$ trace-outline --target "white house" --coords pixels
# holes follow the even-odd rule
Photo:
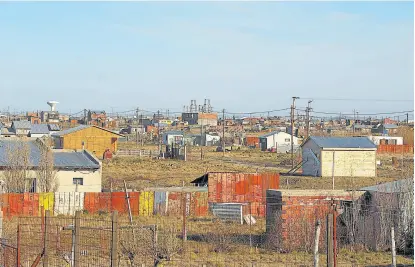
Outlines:
[[[29,121],[13,121],[11,127],[12,131],[18,136],[29,136],[29,133],[31,129],[31,122]]]
[[[278,131],[274,131],[267,134],[260,136],[259,135],[259,140],[261,151],[265,151],[269,149],[276,148],[277,152],[281,152],[284,153],[291,150],[291,135],[285,132]],[[298,146],[298,138],[295,136],[293,136],[294,146],[295,150]]]
[[[388,144],[397,145],[403,145],[403,137],[387,136],[368,136],[369,139],[376,145]]]
[[[311,136],[301,145],[302,151],[302,171],[303,175],[328,177],[333,175],[337,177],[376,177],[376,153],[377,147],[368,137],[323,137]]]
[[[55,175],[55,179],[58,185],[57,192],[101,192],[102,174],[102,163],[92,154],[85,150],[78,151],[61,149],[63,150],[52,150],[53,154]],[[0,140],[0,178],[3,182],[2,184],[7,187],[6,178],[5,180],[4,172],[10,164],[10,161],[7,155],[8,150],[18,149],[18,142],[27,142],[30,151],[29,170],[26,176],[26,180],[27,188],[32,192],[39,192],[39,189],[37,181],[37,169],[41,160],[40,147],[45,145],[40,139],[33,140],[17,141],[8,139],[8,140]]]
[[[46,136],[50,136],[50,132],[49,128],[47,124],[32,124],[31,127],[30,134],[29,132],[30,137],[34,137],[39,138]]]
[[[182,145],[183,143],[183,132],[179,131],[167,131],[162,134],[162,141],[164,145],[168,145],[177,144]]]

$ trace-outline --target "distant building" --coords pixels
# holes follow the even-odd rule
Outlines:
[[[29,135],[31,128],[31,122],[29,121],[13,121],[11,126],[12,132],[13,130],[16,135],[17,136],[21,137],[25,136],[29,136]]]
[[[47,124],[32,124],[31,127],[29,136],[31,137],[42,138],[40,137],[50,136],[50,133],[49,128]]]
[[[171,144],[183,145],[183,132],[179,131],[167,131],[162,134],[162,141],[164,145],[173,145]]]
[[[117,148],[118,138],[124,136],[118,133],[93,125],[82,125],[62,131],[51,134],[55,148],[62,149],[86,149],[94,153],[97,157],[102,158],[104,153],[107,149],[112,152],[116,152]]]
[[[59,123],[59,112],[57,111],[42,111],[41,114],[41,121],[44,123]]]
[[[388,135],[397,133],[398,126],[395,124],[378,124],[378,125],[372,128],[372,133]]]
[[[87,151],[83,150],[81,151],[53,150],[54,168],[56,172],[56,178],[58,185],[57,192],[101,192],[102,172],[102,166],[99,160]],[[41,158],[39,146],[45,145],[38,138],[37,140],[23,141],[28,143],[30,151],[30,171],[29,171],[25,182],[30,192],[39,192],[36,169],[37,170]],[[3,176],[3,172],[10,164],[7,157],[7,150],[16,146],[16,141],[8,140],[0,140],[0,177]]]
[[[218,124],[218,117],[217,113],[213,113],[195,112],[184,112],[186,113],[182,113],[182,119],[183,121],[188,123],[188,125],[196,125],[217,126]]]
[[[274,131],[267,134],[260,136],[259,137],[259,144],[262,151],[265,151],[269,149],[273,149],[273,148],[277,150],[277,152],[283,152],[290,151],[291,149],[291,135],[285,132],[278,131]],[[293,138],[295,148],[299,147],[298,146],[298,139],[295,135]]]
[[[368,137],[323,137],[311,136],[301,145],[302,151],[302,161],[303,159],[302,169],[303,175],[314,176],[321,176],[325,177],[332,176],[334,170],[334,176],[339,177],[345,176],[352,177],[376,177],[376,153],[377,147]]]
[[[368,136],[369,139],[377,145],[383,145],[387,144],[392,145],[403,145],[403,137],[387,136]]]
[[[93,125],[95,125],[101,127],[106,127],[107,121],[107,116],[105,111],[88,110],[87,118],[88,124]]]

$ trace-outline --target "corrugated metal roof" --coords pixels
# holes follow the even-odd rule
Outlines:
[[[164,134],[173,135],[183,135],[183,132],[179,131],[167,131],[165,132],[164,133]]]
[[[385,124],[382,126],[386,129],[393,129],[397,128],[397,125],[393,124]]]
[[[385,193],[398,193],[409,192],[413,191],[414,178],[409,178],[409,179],[405,179],[386,183],[370,186],[361,188],[360,190],[369,191],[373,191]]]
[[[110,132],[116,135],[122,136],[124,136],[113,131],[106,129],[93,125],[80,125],[69,129],[68,129],[58,132],[52,133],[53,136],[62,136],[75,132],[92,127],[93,127],[106,131]]]
[[[265,138],[279,133],[280,132],[282,131],[274,131],[260,136],[258,137],[260,138]]]
[[[85,152],[83,151],[79,152],[71,151],[66,152],[58,151],[59,152],[53,151],[54,159],[54,166],[58,168],[71,169],[97,169],[100,167],[99,163]],[[18,141],[12,140],[0,140],[0,167],[4,167],[8,166],[7,153],[7,149],[19,149],[18,145],[19,145]],[[29,146],[30,150],[30,167],[36,167],[39,165],[40,157],[40,151],[38,146],[37,141],[32,140],[30,141],[26,141]]]
[[[3,135],[15,135],[15,132],[10,128],[4,127],[0,129],[0,134]]]
[[[49,130],[48,125],[44,124],[32,124],[31,127],[30,133],[33,134],[49,134]]]
[[[14,128],[17,129],[31,129],[31,122],[29,121],[13,121],[12,123]]]
[[[314,141],[319,147],[324,148],[357,148],[376,149],[377,146],[368,138],[366,137],[329,137],[311,136],[308,140]],[[305,144],[304,142],[303,145]]]

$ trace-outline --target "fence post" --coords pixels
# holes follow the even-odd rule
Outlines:
[[[75,224],[74,228],[75,234],[74,239],[75,237],[74,244],[74,256],[73,260],[74,264],[74,267],[79,267],[80,265],[80,249],[79,245],[80,237],[80,227],[81,215],[81,211],[76,211],[75,216]]]
[[[19,223],[17,226],[17,256],[16,254],[17,258],[17,266],[20,267],[21,265],[20,261],[21,247],[20,249],[21,243],[21,238],[20,240],[21,236],[20,225]]]
[[[392,267],[396,267],[396,253],[395,240],[395,236],[394,227],[391,227],[391,243],[392,259]]]
[[[321,225],[320,220],[318,220],[316,224],[315,236],[314,245],[314,267],[318,267],[319,265],[319,257],[318,252],[319,240]]]
[[[3,211],[0,211],[0,240],[2,237],[3,223]]]
[[[111,267],[115,267],[117,266],[118,258],[118,211],[113,211],[112,216],[112,226],[111,251]]]
[[[46,210],[45,212],[45,216],[44,221],[45,219],[44,228],[44,248],[43,263],[43,267],[48,267],[48,249],[47,244],[48,246],[48,234],[49,226],[50,214],[50,210]]]
[[[327,215],[327,221],[326,225],[327,231],[327,267],[334,267],[333,239],[333,217],[334,217],[332,213],[331,213]]]

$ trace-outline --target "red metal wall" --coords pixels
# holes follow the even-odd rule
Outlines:
[[[250,174],[242,173],[208,173],[208,201],[214,203],[227,203],[231,202],[238,203],[250,203],[251,214],[254,214],[258,216],[265,216],[266,192],[267,189],[279,189],[279,174],[275,173],[264,173],[258,174],[254,173]]]
[[[383,145],[378,145],[377,149],[377,153],[390,153],[394,154],[411,153],[413,154],[414,152],[414,146],[412,145],[391,145],[381,144]]]
[[[246,145],[248,146],[252,146],[254,145],[259,146],[259,137],[253,136],[247,136],[246,139]]]
[[[91,213],[96,213],[101,211],[104,212],[110,212],[116,210],[120,213],[128,213],[128,207],[126,199],[126,195],[125,192],[99,193],[93,193],[87,192],[89,193],[85,193],[84,202],[84,209]],[[139,192],[129,192],[130,205],[132,213],[132,215],[138,215],[139,203]]]

